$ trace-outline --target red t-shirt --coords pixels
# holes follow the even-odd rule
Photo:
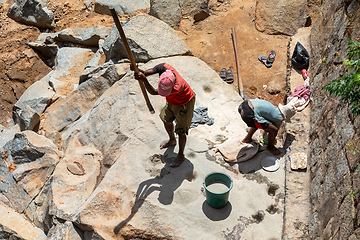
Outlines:
[[[156,65],[153,69],[154,72],[159,74],[159,76],[164,72],[167,70],[170,70],[175,74],[176,78],[174,86],[172,91],[166,98],[166,100],[169,104],[179,106],[183,105],[189,102],[194,96],[195,95],[189,84],[183,79],[175,69],[175,68],[170,65],[166,63],[163,63]]]

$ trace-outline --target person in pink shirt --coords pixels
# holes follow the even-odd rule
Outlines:
[[[166,98],[166,104],[159,115],[164,124],[165,129],[170,139],[166,140],[161,143],[160,148],[166,148],[170,146],[175,146],[177,142],[176,141],[175,132],[178,136],[179,140],[179,152],[174,162],[169,166],[174,167],[178,167],[185,159],[184,150],[186,143],[187,135],[191,124],[195,102],[195,94],[189,85],[172,66],[166,63],[161,63],[152,68],[145,71],[139,69],[139,74],[135,73],[135,79],[143,82],[148,92],[152,95],[159,95]],[[150,84],[146,77],[154,74],[159,74],[158,88],[156,89]],[[174,126],[173,121],[176,120],[176,125]]]

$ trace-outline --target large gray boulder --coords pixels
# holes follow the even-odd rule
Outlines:
[[[177,27],[182,19],[181,6],[180,8],[179,0],[168,0],[170,1],[162,0],[151,0],[150,5],[151,3],[151,7],[149,13],[149,14],[163,21],[172,27]]]
[[[150,0],[131,0],[133,1],[125,0],[95,0],[94,11],[98,13],[103,14],[111,15],[109,8],[114,8],[118,15],[129,14],[133,14],[135,11],[140,10],[145,10],[150,8]]]
[[[71,143],[75,138],[84,145],[92,144],[102,152],[104,166],[108,169],[102,180],[87,200],[70,219],[83,230],[93,229],[105,239],[118,239],[122,237],[126,239],[197,239],[200,235],[205,239],[222,239],[227,234],[231,234],[231,229],[236,228],[240,216],[251,216],[275,203],[275,199],[267,194],[266,187],[253,181],[248,181],[214,156],[214,145],[220,144],[227,139],[236,139],[246,135],[246,126],[236,109],[242,100],[234,90],[220,79],[217,73],[196,57],[179,56],[153,60],[139,67],[144,70],[152,67],[161,62],[166,62],[175,67],[180,74],[185,78],[196,93],[196,107],[205,106],[209,109],[209,116],[215,119],[213,126],[201,125],[190,130],[185,153],[186,159],[179,168],[173,169],[168,166],[175,158],[178,147],[160,150],[159,145],[167,136],[162,123],[157,114],[151,115],[147,108],[137,82],[133,78],[132,72],[118,81],[102,95],[88,112],[61,133],[62,142],[69,142],[68,146],[64,145],[64,149],[71,147]],[[212,209],[206,204],[202,184],[205,175],[212,171],[219,171],[228,173],[234,181],[234,187],[230,195],[230,205],[218,211]],[[252,231],[256,231],[260,238],[281,238],[282,228],[282,214],[265,214],[265,220],[260,224],[251,224],[251,230],[244,231],[241,236],[245,239],[251,239]],[[166,102],[161,96],[149,96],[155,110],[158,114]],[[273,180],[276,175],[281,185],[283,170],[269,174],[261,172]],[[152,75],[148,79],[155,86],[159,76]],[[253,161],[259,161],[265,156],[260,153]],[[265,230],[271,228],[271,233]]]
[[[85,29],[81,28],[70,28],[62,30],[59,32],[57,32],[54,38],[55,41],[66,42],[70,42],[85,45],[98,47],[99,45],[98,43],[100,39],[105,39],[107,35],[109,35],[110,31],[110,28],[98,25],[90,28]]]
[[[178,147],[159,150],[159,143],[168,137],[158,114],[149,114],[137,81],[133,79],[133,73],[129,68],[129,63],[114,64],[110,62],[98,67],[90,67],[90,71],[84,75],[83,81],[76,90],[48,107],[39,128],[47,135],[52,135],[53,142],[65,152],[64,157],[50,140],[31,131],[16,133],[14,139],[5,144],[1,153],[8,151],[7,161],[2,161],[0,167],[0,201],[22,213],[39,228],[48,233],[49,239],[197,239],[200,234],[203,238],[214,239],[231,238],[241,228],[241,238],[251,239],[255,231],[258,238],[281,238],[283,217],[280,210],[278,214],[264,213],[261,225],[251,217],[274,205],[281,209],[284,169],[270,174],[261,170],[260,160],[266,155],[266,151],[256,155],[248,166],[244,163],[248,170],[257,172],[256,179],[260,179],[262,184],[247,179],[238,173],[241,166],[226,164],[221,157],[214,156],[215,147],[228,140],[241,139],[246,135],[246,126],[236,109],[242,100],[231,85],[227,84],[204,61],[185,55],[151,60],[145,64],[140,63],[140,69],[146,70],[164,61],[175,67],[196,93],[196,107],[208,107],[208,115],[216,120],[213,125],[200,125],[190,130],[185,151],[186,159],[178,169],[168,167],[177,155]],[[229,197],[230,203],[220,210],[210,208],[207,204],[202,183],[205,175],[213,171],[225,172],[233,179],[234,185]],[[166,100],[159,96],[149,96],[156,113],[160,112]],[[271,180],[280,185],[275,197],[268,194],[268,184]],[[156,87],[158,75],[149,76],[150,83]]]
[[[46,7],[46,1],[42,0],[15,0],[14,4],[9,8],[7,15],[11,18],[17,21],[27,24],[36,26],[42,28],[51,28],[55,26],[54,20],[54,16],[53,12]]]
[[[156,17],[170,25],[172,27],[177,27],[182,19],[185,17],[190,17],[197,21],[201,20],[206,17],[210,15],[209,14],[208,4],[209,0],[169,0],[171,1],[163,0],[151,0],[150,5],[151,5],[150,9],[149,14]],[[201,16],[205,16],[202,19]]]
[[[42,79],[47,81],[52,77],[58,80],[74,84],[78,84],[79,80],[79,75],[80,77],[82,71],[88,62],[94,56],[94,52],[91,49],[87,48],[64,47],[59,49],[57,54],[56,61],[56,66],[54,67],[54,71],[51,72],[46,76]]]
[[[93,57],[94,53],[90,49],[76,48],[69,48],[65,47],[63,48],[59,48],[56,55],[56,65],[52,71],[39,81],[36,82],[27,89],[13,107],[13,118],[15,123],[19,125],[21,130],[32,130],[37,129],[40,121],[40,115],[54,102],[60,98],[64,98],[72,92],[78,85],[81,73],[89,60]]]
[[[54,103],[45,111],[44,118],[40,125],[42,130],[53,139],[57,132],[62,131],[72,123],[79,119],[83,115],[92,108],[95,102],[102,94],[125,74],[125,73],[118,72],[118,68],[113,63],[109,62],[93,70],[81,84],[65,98],[59,100]],[[125,65],[129,67],[129,64]]]
[[[28,130],[32,130],[39,124],[40,120],[40,116],[43,112],[50,104],[53,100],[55,93],[54,89],[52,89],[48,82],[44,81],[37,81],[28,88],[23,94],[13,107],[13,118],[14,122],[20,126],[21,131]]]
[[[13,209],[7,206],[0,202],[0,239],[21,239],[19,240],[27,239],[36,240],[46,240],[48,239],[42,230],[36,227],[29,221],[23,216],[17,212]]]
[[[20,132],[20,128],[19,125],[10,125],[4,129],[0,132],[0,149],[2,149],[5,144],[9,141],[13,139],[14,135],[18,132]]]
[[[282,34],[291,36],[295,34],[299,28],[305,27],[309,16],[307,12],[307,0],[286,1],[288,0],[257,0],[256,4],[255,17],[255,25],[257,30],[269,34]]]
[[[49,180],[52,173],[62,154],[57,148],[52,141],[32,131],[23,131],[15,134],[14,138],[6,144],[1,152],[1,156],[6,160],[1,163],[6,165],[0,168],[1,172],[0,173],[0,193],[10,202],[12,207],[19,212],[24,212],[32,201],[39,193],[47,181]]]
[[[162,21],[154,17],[147,14],[139,14],[123,24],[123,29],[124,31],[135,59],[138,62],[145,62],[150,60],[167,56],[186,55],[191,55],[191,49],[185,44],[171,27]],[[114,24],[109,35],[105,40],[103,47],[107,61],[111,59],[115,61],[125,58],[127,58],[127,54],[117,29]]]

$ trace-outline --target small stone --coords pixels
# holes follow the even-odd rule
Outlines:
[[[307,156],[306,152],[295,152],[290,154],[291,168],[293,170],[302,169],[306,169],[307,165]]]
[[[254,221],[254,222],[259,223],[263,220],[265,216],[265,212],[263,210],[259,210],[255,215],[252,215],[252,217]]]

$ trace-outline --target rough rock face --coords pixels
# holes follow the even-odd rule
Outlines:
[[[16,21],[22,22],[26,24],[37,26],[41,28],[50,28],[54,27],[54,17],[53,12],[46,8],[46,1],[40,0],[16,0],[14,4],[10,8],[8,12],[8,16]]]
[[[146,14],[139,14],[123,24],[123,28],[128,40],[130,47],[137,62],[145,62],[154,59],[167,56],[184,55],[190,55],[192,50],[182,41],[173,29],[163,22],[156,18]],[[109,35],[105,40],[103,48],[107,61],[111,59],[115,62],[120,59],[127,58],[127,54],[117,29],[114,24]]]
[[[114,8],[118,15],[129,14],[131,14],[138,10],[144,10],[149,9],[150,5],[150,0],[131,0],[133,1],[125,0],[96,0],[95,3],[95,12],[103,14],[111,15],[109,8]]]
[[[62,104],[63,110],[69,112],[76,107],[82,107],[85,102],[91,106],[81,117],[72,121],[58,113],[53,115],[56,121],[65,128],[56,130],[58,137],[53,139],[57,146],[64,150],[64,155],[56,167],[51,164],[53,173],[48,173],[45,181],[38,181],[40,189],[26,192],[33,194],[31,198],[25,198],[21,194],[22,179],[27,179],[26,174],[14,175],[18,182],[13,182],[12,189],[19,189],[14,195],[19,196],[23,204],[15,205],[15,209],[25,214],[36,226],[44,231],[50,239],[79,239],[87,237],[97,239],[139,238],[176,239],[193,239],[200,234],[210,238],[214,236],[221,238],[222,234],[218,227],[212,227],[213,231],[209,231],[208,224],[219,222],[208,219],[224,219],[221,229],[227,229],[229,225],[237,224],[238,216],[242,214],[249,216],[273,204],[279,204],[263,188],[261,184],[238,177],[222,162],[213,157],[212,146],[221,143],[226,139],[245,134],[245,126],[238,114],[236,109],[241,100],[236,92],[202,61],[196,58],[187,56],[155,59],[145,65],[140,64],[140,69],[146,69],[165,61],[174,66],[196,92],[196,106],[208,106],[210,116],[215,118],[215,123],[211,126],[199,126],[191,130],[191,135],[186,152],[187,159],[178,169],[171,169],[168,165],[175,158],[177,149],[159,150],[157,145],[166,135],[158,116],[149,114],[139,88],[127,63],[115,65],[117,71],[126,71],[125,75],[103,92],[95,102],[88,101],[83,98],[74,101],[71,94],[63,97],[70,103]],[[238,189],[232,193],[231,203],[235,214],[229,216],[231,209],[230,204],[225,210],[225,215],[216,213],[206,205],[204,194],[201,189],[202,180],[208,171],[215,171],[220,169],[232,176]],[[101,74],[114,68],[114,63],[109,62],[96,68],[86,76],[80,86],[91,82],[95,75],[101,78]],[[262,202],[252,207],[245,207],[249,200],[237,201],[243,195],[239,188],[261,196]],[[263,218],[266,225],[281,222],[282,214],[269,214]],[[164,104],[164,98],[156,96],[150,99],[155,109],[158,113]],[[28,154],[23,154],[22,161],[27,161],[40,156],[38,148],[30,149]],[[272,228],[272,237],[281,237],[281,224],[275,224]],[[12,206],[16,203],[15,199],[0,195],[0,201]],[[50,128],[45,123],[41,128],[44,133],[48,133]],[[153,84],[157,82],[157,76],[151,76],[150,80]],[[11,141],[5,144],[7,150],[14,145]],[[89,86],[89,90],[99,89],[97,84]],[[45,110],[52,115],[51,106],[56,106],[56,102]],[[180,217],[185,221],[175,221],[171,216]],[[251,232],[241,233],[245,237],[250,237]],[[22,137],[21,133],[15,133],[16,139]],[[44,138],[31,131],[25,131],[39,137]],[[198,71],[191,71],[195,65]],[[278,198],[282,198],[280,189]],[[205,224],[193,224],[192,221]],[[234,235],[230,230],[226,234]],[[60,121],[68,123],[63,126]],[[4,169],[10,167],[5,164]]]
[[[95,188],[100,171],[100,162],[102,158],[101,152],[92,146],[81,146],[79,143],[78,146],[69,147],[63,160],[57,165],[53,175],[52,183],[51,187],[52,191],[52,204],[50,208],[49,214],[65,220],[72,215],[85,201],[88,198]]]
[[[180,22],[182,18],[181,8],[179,2],[179,0],[172,0],[168,1],[160,0],[151,0],[150,4],[151,6],[149,13],[151,15],[163,21],[173,27],[177,26]]]
[[[167,166],[175,158],[177,149],[159,150],[158,145],[166,136],[162,124],[157,115],[149,114],[137,83],[130,72],[118,81],[101,96],[90,111],[62,132],[61,138],[64,143],[69,142],[64,148],[71,145],[72,140],[76,139],[84,145],[91,143],[102,152],[104,157],[103,162],[108,169],[100,184],[73,216],[73,220],[82,230],[91,229],[106,239],[127,238],[183,239],[194,239],[200,234],[207,238],[221,238],[221,234],[215,229],[211,232],[206,224],[212,224],[204,218],[201,207],[204,202],[204,196],[201,192],[201,183],[207,171],[216,170],[219,166],[215,163],[206,159],[212,153],[207,141],[219,144],[223,138],[238,136],[239,132],[244,131],[244,124],[241,119],[236,117],[239,97],[235,92],[230,90],[230,86],[222,81],[216,72],[212,70],[203,62],[197,58],[185,56],[179,56],[152,60],[144,65],[140,65],[140,69],[147,69],[161,62],[167,62],[176,68],[179,72],[189,83],[196,93],[196,106],[209,106],[209,115],[215,118],[215,123],[211,126],[199,126],[191,130],[186,151],[187,160],[177,169],[172,169]],[[257,210],[243,206],[246,201],[232,201],[233,211],[248,211],[254,214]],[[149,96],[156,112],[160,112],[165,100],[158,96]],[[254,188],[256,184],[242,178],[238,179],[227,171],[235,179],[237,187]],[[232,224],[240,212],[227,219],[224,224]],[[185,214],[180,217],[185,221],[175,221],[171,216],[175,215],[179,217],[175,212]],[[235,190],[232,194],[235,200],[240,197],[241,191]],[[274,227],[273,236],[280,234],[282,228]],[[148,77],[153,85],[157,81],[157,76]],[[272,200],[265,194],[265,205],[270,204]],[[277,214],[267,220],[283,218]],[[205,224],[196,225],[189,223],[192,221]],[[188,71],[196,65],[197,71]],[[220,127],[226,124],[226,130]],[[264,194],[261,190],[255,194]],[[161,226],[167,226],[166,230]],[[217,110],[222,107],[222,111]]]
[[[183,17],[189,17],[194,18],[195,21],[199,21],[209,16],[208,4],[209,0],[172,0],[168,1],[162,0],[151,0],[150,5],[151,5],[150,9],[149,14],[158,18],[168,24],[172,27],[178,26]]]
[[[39,124],[40,120],[40,116],[43,112],[51,103],[55,94],[54,90],[50,86],[48,82],[44,81],[39,81],[31,85],[20,98],[13,108],[13,118],[15,123],[19,125],[21,130],[33,130]]]
[[[345,69],[340,63],[347,58],[348,39],[359,40],[360,24],[359,20],[360,8],[358,1],[324,1],[321,12],[311,31],[311,41],[312,55],[310,59],[310,65],[309,74],[312,80],[311,87],[313,91],[313,99],[310,134],[310,167],[311,175],[310,198],[312,207],[309,228],[309,239],[316,239],[320,238],[329,239],[356,239],[359,235],[359,229],[355,230],[359,225],[359,206],[360,173],[358,169],[360,156],[358,149],[360,140],[360,115],[353,119],[346,104],[331,96],[321,88],[340,76]]]
[[[73,75],[72,71],[76,70],[76,65],[80,66],[82,69],[85,65],[84,61],[89,60],[89,55],[92,56],[92,51],[87,49],[69,48],[61,48],[56,56],[56,63],[55,70],[51,72],[42,79],[29,87],[20,98],[13,108],[13,118],[15,123],[19,125],[21,130],[33,130],[38,127],[40,120],[40,116],[51,103],[63,96],[65,96],[71,93],[77,85],[79,80],[75,78],[79,73]],[[69,56],[70,51],[72,53],[70,57]]]
[[[0,202],[0,213],[1,211],[0,218],[0,237],[3,239],[35,239],[44,240],[48,239],[42,230],[32,225],[32,223],[22,216],[17,212],[13,209],[7,206]]]
[[[84,45],[97,47],[100,45],[98,44],[100,39],[105,39],[105,37],[109,34],[110,30],[111,29],[101,26],[96,26],[89,28],[85,29],[79,28],[65,29],[59,32],[57,32],[54,38],[55,41],[67,42],[71,42]]]
[[[1,151],[1,155],[5,160],[1,161],[0,184],[0,194],[10,201],[10,206],[21,213],[25,211],[34,197],[36,197],[42,189],[43,185],[48,181],[56,165],[59,161],[61,154],[51,140],[39,135],[32,131],[23,131],[15,134],[13,139],[4,145]]]
[[[270,34],[283,34],[291,36],[295,34],[299,28],[307,26],[305,25],[309,16],[306,10],[307,9],[306,0],[286,1],[288,0],[257,0],[256,6],[255,17],[255,25],[258,31]]]
[[[70,124],[77,120],[89,110],[100,96],[119,79],[122,77],[117,71],[117,69],[113,63],[104,63],[108,66],[104,68],[100,66],[98,71],[95,70],[92,74],[89,75],[87,80],[82,83],[67,97],[56,102],[48,108],[44,115],[44,120],[40,127],[46,131],[47,136],[50,136],[53,132],[62,131]],[[80,102],[83,104],[75,105],[74,107],[74,102]]]

